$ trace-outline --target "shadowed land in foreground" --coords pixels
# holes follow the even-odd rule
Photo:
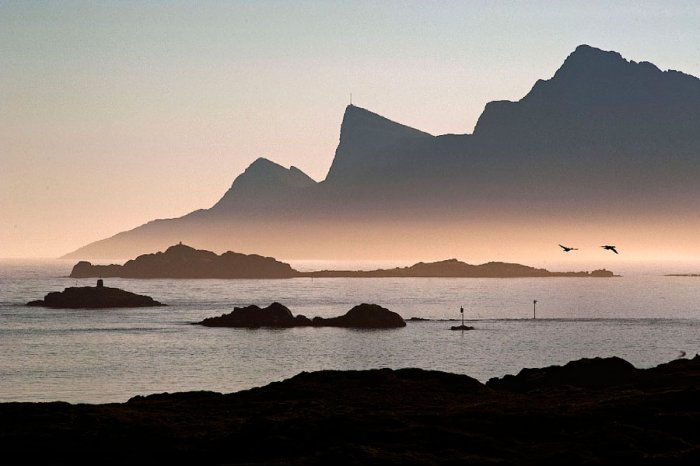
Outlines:
[[[226,395],[209,392],[192,392],[136,397],[123,404],[73,405],[65,403],[0,403],[0,435],[5,461],[13,457],[13,462],[90,463],[168,463],[176,461],[237,464],[385,463],[408,462],[431,464],[456,462],[526,464],[696,464],[700,458],[700,431],[697,427],[700,413],[700,356],[679,360],[641,371],[620,358],[584,359],[561,366],[527,370],[482,384],[468,376],[416,369],[353,371],[325,371],[306,373],[264,387]]]

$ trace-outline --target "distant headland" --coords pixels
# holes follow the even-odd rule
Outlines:
[[[305,273],[304,276],[319,277],[382,277],[386,278],[417,277],[472,278],[498,278],[543,277],[615,277],[614,273],[605,269],[595,270],[591,272],[584,271],[574,272],[551,272],[545,269],[532,267],[515,263],[493,262],[477,265],[473,265],[454,259],[428,263],[420,262],[411,266],[389,269],[380,269],[369,271],[335,271],[331,270]]]
[[[551,272],[547,270],[514,263],[490,262],[479,265],[473,265],[453,259],[428,263],[420,262],[408,267],[366,271],[332,270],[301,272],[292,268],[290,264],[279,261],[271,257],[265,257],[254,254],[248,255],[229,251],[220,255],[210,251],[196,249],[181,243],[170,247],[164,252],[142,255],[121,265],[95,265],[85,261],[78,262],[72,269],[71,278],[115,277],[126,278],[183,278],[187,279],[208,278],[231,279],[275,279],[300,277],[327,278],[355,277],[362,278],[407,278],[411,277],[480,278],[569,277],[614,277],[613,272],[603,269],[591,271],[567,272]]]

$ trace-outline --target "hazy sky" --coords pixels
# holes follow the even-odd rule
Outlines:
[[[470,132],[487,101],[522,98],[538,78],[549,78],[573,49],[582,43],[620,52],[624,57],[700,76],[700,2],[619,2],[375,1],[187,2],[14,2],[0,1],[0,257],[55,256],[155,218],[175,217],[214,204],[249,163],[261,155],[286,166],[295,165],[319,181],[325,177],[337,145],[342,114],[352,92],[355,104],[434,134]]]

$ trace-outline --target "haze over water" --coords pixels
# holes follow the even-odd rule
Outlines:
[[[466,279],[429,278],[387,279],[177,280],[108,279],[105,284],[148,295],[169,305],[163,308],[95,310],[61,310],[24,307],[25,302],[69,286],[93,285],[94,279],[67,279],[71,264],[64,261],[4,261],[0,266],[0,401],[120,402],[139,394],[193,390],[234,391],[262,385],[311,370],[417,367],[467,374],[482,381],[530,367],[560,364],[583,357],[620,355],[638,367],[649,367],[679,357],[682,350],[691,356],[700,351],[697,335],[700,328],[700,279],[639,274],[609,279],[579,278]],[[230,312],[234,306],[265,305],[278,300],[297,314],[327,316],[340,315],[361,302],[377,303],[401,314],[405,318],[458,319],[460,305],[465,307],[465,316],[476,329],[465,333],[446,330],[453,324],[445,321],[409,322],[407,328],[385,331],[362,331],[334,328],[295,328],[286,330],[213,328],[188,325],[204,318]],[[532,299],[538,299],[537,320],[532,320]]]

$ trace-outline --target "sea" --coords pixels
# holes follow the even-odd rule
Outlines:
[[[615,278],[306,278],[262,280],[107,279],[105,285],[151,296],[168,307],[96,310],[63,310],[27,307],[25,303],[70,286],[94,286],[95,279],[68,279],[73,262],[54,260],[4,260],[0,262],[0,402],[15,401],[89,403],[124,402],[137,395],[200,390],[230,393],[287,379],[303,371],[414,367],[469,375],[481,381],[519,372],[523,368],[557,365],[581,358],[620,356],[641,369],[700,353],[700,277],[669,277],[657,272],[627,273]],[[235,306],[266,305],[276,301],[286,305],[295,314],[327,317],[341,315],[359,303],[377,303],[407,318],[418,317],[431,320],[409,321],[406,327],[393,330],[359,330],[335,328],[249,329],[211,328],[191,324],[205,318],[231,312]],[[465,323],[476,328],[471,331],[451,331],[450,326],[459,324],[461,306],[464,310]],[[313,264],[291,264],[300,268],[313,268]]]

